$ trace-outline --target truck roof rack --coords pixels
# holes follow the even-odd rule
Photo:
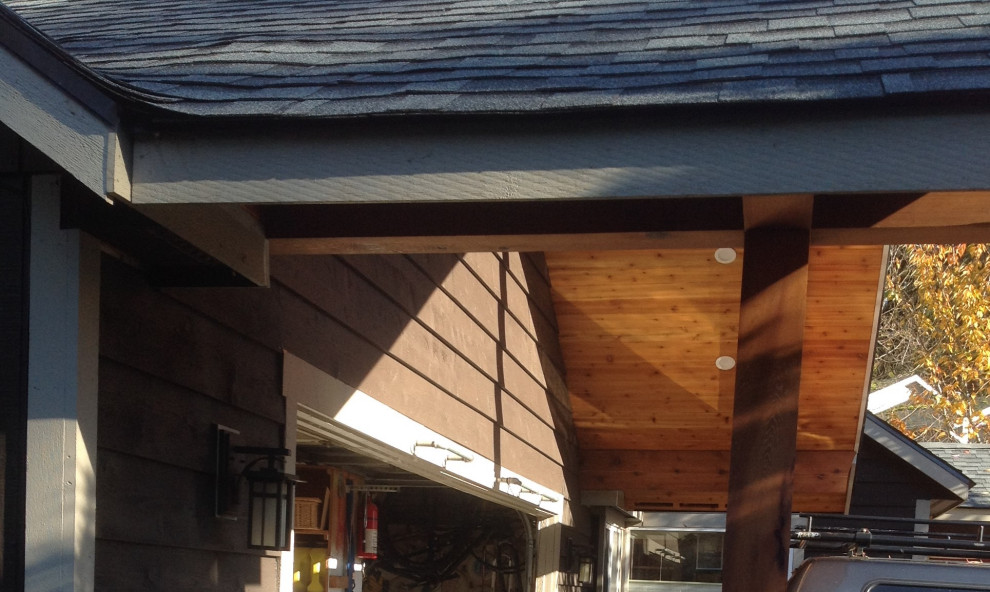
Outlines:
[[[984,522],[929,520],[875,516],[824,514],[799,514],[807,523],[790,531],[790,546],[811,551],[832,552],[842,552],[853,555],[884,556],[926,556],[936,558],[981,560],[990,559],[990,523]]]

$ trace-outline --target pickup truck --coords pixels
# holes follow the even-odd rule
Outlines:
[[[990,524],[974,522],[954,522],[859,516],[840,516],[802,515],[808,522],[791,532],[792,547],[830,554],[805,560],[795,571],[789,582],[788,592],[961,592],[990,591],[990,545],[984,535],[990,531]]]
[[[862,557],[820,557],[807,560],[798,567],[789,583],[788,592],[961,592],[990,591],[990,564],[971,564],[960,561],[916,560],[902,559],[878,559]]]

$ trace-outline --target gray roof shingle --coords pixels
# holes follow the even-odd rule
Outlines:
[[[970,490],[968,499],[960,505],[965,508],[990,508],[990,444],[967,444],[932,442],[924,442],[923,446],[961,471],[976,483]]]
[[[196,115],[295,116],[327,117],[395,113],[452,113],[534,112],[635,105],[662,105],[875,98],[931,92],[990,91],[990,2],[915,0],[570,0],[336,0],[270,0],[245,3],[240,0],[80,0],[70,3],[35,0],[0,0],[96,73],[115,82],[157,96],[169,110]]]

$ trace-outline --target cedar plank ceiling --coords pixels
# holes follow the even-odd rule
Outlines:
[[[582,461],[580,473],[582,490],[622,490],[628,509],[722,510],[726,507],[735,370],[718,371],[714,359],[725,354],[735,358],[743,252],[728,266],[715,261],[713,248],[645,251],[546,252]],[[882,246],[823,246],[811,248],[800,396],[794,511],[840,512],[844,510],[868,372],[883,254]]]

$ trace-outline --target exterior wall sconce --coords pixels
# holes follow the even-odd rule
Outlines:
[[[235,509],[240,505],[241,478],[248,484],[248,547],[269,550],[289,550],[295,485],[298,479],[284,471],[284,458],[290,455],[289,449],[247,446],[231,446],[230,437],[240,432],[217,424],[216,429],[216,482],[215,515],[222,518],[236,519]],[[256,458],[241,461],[243,468],[235,468],[235,455],[248,455]]]
[[[581,556],[579,560],[578,575],[577,580],[579,585],[587,585],[592,583],[593,579],[593,571],[594,558],[590,556]]]
[[[567,538],[565,547],[566,565],[567,574],[571,579],[570,584],[576,584],[583,587],[593,583],[594,577],[594,565],[595,559],[594,552],[594,548],[586,544],[578,544],[571,538]]]

